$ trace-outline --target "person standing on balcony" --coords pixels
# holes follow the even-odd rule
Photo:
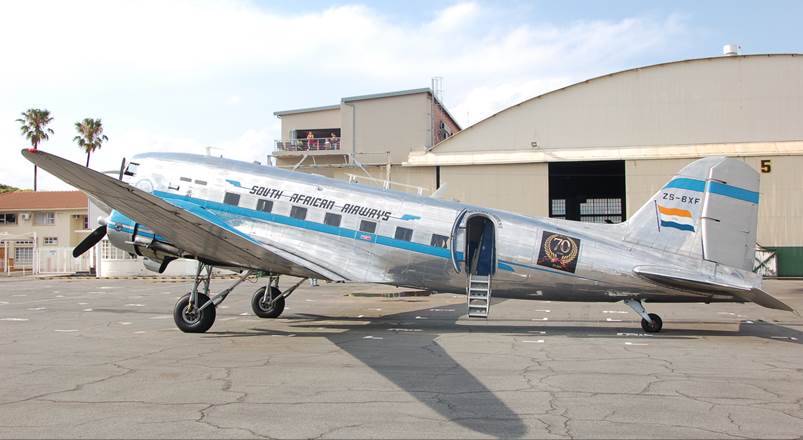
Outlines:
[[[308,149],[312,149],[313,144],[315,140],[315,137],[312,131],[308,131],[308,133],[306,137],[307,139],[307,147]]]
[[[330,138],[328,142],[331,144],[331,149],[338,149],[338,145],[337,147],[338,141],[338,137],[337,137],[334,132],[330,133]]]

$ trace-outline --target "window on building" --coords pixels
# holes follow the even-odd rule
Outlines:
[[[235,206],[239,205],[240,198],[240,194],[230,193],[226,192],[224,198],[224,204]]]
[[[43,244],[49,246],[54,246],[58,245],[58,237],[44,237],[43,240]]]
[[[326,213],[324,219],[324,223],[331,226],[339,227],[340,225],[342,216],[338,214],[328,213]]]
[[[33,247],[15,247],[15,260],[14,264],[17,266],[28,266],[32,265],[33,257]]]
[[[619,223],[623,221],[622,210],[622,199],[616,198],[597,198],[593,199],[586,199],[586,201],[580,204],[580,221],[584,222],[601,223]]]
[[[34,223],[37,225],[55,225],[55,212],[38,212],[35,214]]]
[[[0,213],[0,224],[16,224],[17,222],[17,215],[14,213]]]
[[[101,256],[101,260],[135,260],[137,259],[136,255],[130,254],[125,251],[115,247],[110,244],[109,240],[105,239],[100,242]]]
[[[443,248],[447,248],[449,239],[447,236],[445,236],[437,234],[433,234],[431,240],[431,246],[436,247]]]
[[[395,239],[400,240],[407,241],[411,241],[413,233],[413,230],[408,228],[401,227],[397,227],[395,233]]]
[[[566,199],[551,199],[551,206],[550,217],[555,218],[565,218],[566,214]]]
[[[290,216],[297,219],[303,220],[306,218],[307,212],[307,208],[296,206],[292,206]]]
[[[374,233],[375,233],[376,227],[377,226],[376,222],[369,221],[365,220],[361,220],[360,226],[359,229],[361,232]]]
[[[262,199],[258,199],[256,210],[266,212],[271,212],[273,207],[273,201],[269,200]]]

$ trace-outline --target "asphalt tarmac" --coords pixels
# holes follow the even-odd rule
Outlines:
[[[399,292],[392,288],[364,285],[306,284],[290,297],[283,317],[266,321],[253,316],[249,303],[255,284],[240,285],[218,311],[216,323],[207,334],[183,334],[175,328],[171,314],[176,298],[188,290],[190,282],[168,283],[143,280],[8,280],[0,282],[0,437],[5,438],[410,438],[475,438],[498,437],[555,438],[801,438],[803,428],[803,318],[750,304],[648,305],[648,310],[662,316],[665,330],[656,335],[642,333],[637,317],[626,305],[507,300],[493,304],[489,322],[466,319],[464,296],[441,294],[423,297],[347,296],[352,293]],[[766,281],[765,288],[799,310],[803,310],[803,281]],[[229,281],[218,281],[212,286],[223,289]]]

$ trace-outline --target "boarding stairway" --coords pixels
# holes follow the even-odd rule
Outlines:
[[[467,289],[467,294],[468,316],[471,318],[488,318],[490,308],[491,290],[491,276],[486,276],[469,274]]]

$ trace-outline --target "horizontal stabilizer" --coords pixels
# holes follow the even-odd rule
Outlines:
[[[740,285],[725,283],[699,273],[681,269],[658,266],[637,266],[632,270],[638,275],[657,284],[678,289],[704,294],[722,294],[731,295],[742,300],[755,303],[764,307],[795,312],[791,307],[761,290],[748,285]]]
[[[793,308],[760,289],[752,289],[748,292],[735,294],[743,299],[750,301],[767,308],[782,310],[793,312],[796,312]]]

